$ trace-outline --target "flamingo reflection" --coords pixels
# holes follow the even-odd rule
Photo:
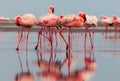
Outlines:
[[[69,55],[67,51],[66,54],[66,56],[64,60],[63,61],[59,60],[54,60],[52,59],[51,61],[51,58],[54,58],[51,54],[49,60],[45,60],[43,57],[44,54],[40,53],[42,52],[37,52],[37,58],[38,58],[36,62],[35,60],[35,65],[41,69],[42,71],[37,73],[37,77],[38,76],[41,78],[46,80],[47,79],[51,80],[52,81],[56,81],[57,79],[62,77],[63,76],[61,72],[62,67],[64,66],[68,66],[68,75],[70,75],[70,66],[74,64],[76,60],[73,58],[71,58],[73,57]]]
[[[85,52],[84,57],[84,67],[79,69],[74,70],[76,71],[71,72],[69,76],[63,76],[59,78],[56,78],[60,81],[87,81],[91,78],[92,78],[96,70],[97,66],[97,65],[96,61],[94,57],[94,53],[93,50],[89,50],[88,54],[87,55],[87,50],[84,50],[84,54]]]
[[[31,73],[29,68],[28,61],[28,57],[26,53],[26,63],[27,71],[24,71],[23,69],[23,65],[19,51],[17,51],[18,58],[20,65],[21,70],[19,74],[18,72],[14,77],[14,81],[35,81],[34,78],[33,74]]]
[[[94,50],[92,49],[89,50],[85,49],[84,52],[84,62],[83,60],[84,65],[83,68],[78,69],[78,67],[76,70],[72,71],[70,71],[70,67],[72,66],[72,62],[74,65],[76,62],[77,61],[73,60],[74,57],[67,52],[66,51],[66,56],[64,60],[62,61],[55,60],[57,61],[55,61],[45,60],[42,55],[38,53],[37,58],[38,56],[38,60],[34,63],[42,70],[39,72],[37,72],[37,76],[40,77],[41,80],[50,81],[86,81],[92,78],[96,70],[97,66],[97,65],[94,55]],[[69,66],[66,68],[69,69],[68,72],[69,70],[68,74],[66,74],[62,73],[62,67],[65,65]]]

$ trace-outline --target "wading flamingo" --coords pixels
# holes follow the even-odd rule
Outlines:
[[[14,22],[18,27],[22,28],[21,35],[19,40],[18,45],[16,48],[16,50],[19,50],[19,46],[22,38],[24,29],[28,29],[28,33],[26,39],[27,39],[26,44],[26,50],[28,47],[28,38],[30,30],[36,23],[36,18],[33,14],[27,13],[28,14],[23,14],[19,15],[14,18]],[[19,30],[18,31],[19,33]]]
[[[84,40],[85,44],[84,42],[84,48],[86,48],[85,45],[86,47],[86,42],[87,32],[89,34],[90,38],[91,48],[93,48],[93,34],[92,36],[89,30],[90,27],[97,27],[98,22],[98,18],[96,16],[92,15],[86,15],[86,21],[84,25],[86,31],[85,32],[85,42]],[[94,35],[94,32],[93,33]]]
[[[101,22],[105,27],[105,31],[104,32],[106,33],[105,37],[107,38],[108,26],[113,26],[113,21],[111,17],[103,16],[103,15],[99,18],[101,18]]]
[[[70,44],[69,46],[70,42],[70,32],[71,28],[75,28],[73,27],[79,28],[83,26],[86,20],[86,14],[83,12],[78,13],[77,15],[73,14],[68,15],[64,16],[65,15],[60,15],[60,22],[59,20],[60,24],[64,27],[61,28],[59,34],[60,32],[60,35],[63,39],[66,44],[66,50],[70,49]],[[62,34],[62,32],[67,28],[69,28],[69,32],[68,37],[69,43],[67,42]]]
[[[51,47],[52,49],[52,44],[53,32],[55,32],[56,42],[56,46],[57,44],[57,37],[56,33],[57,33],[55,28],[58,26],[59,17],[55,15],[54,14],[54,6],[52,5],[48,7],[48,13],[44,15],[39,17],[37,21],[37,25],[40,26],[41,26],[41,28],[39,32],[37,45],[36,45],[35,49],[37,50],[37,49],[39,45],[39,39],[40,35],[42,35],[48,39],[50,41]],[[44,28],[49,28],[49,37],[48,37],[45,35],[41,33],[46,29]]]
[[[117,29],[119,25],[120,27],[120,18],[114,15],[111,17],[113,20],[113,22],[115,30],[114,29],[115,33],[115,37],[117,37],[117,33],[118,29]]]

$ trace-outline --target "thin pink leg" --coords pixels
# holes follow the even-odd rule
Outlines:
[[[35,45],[35,50],[37,50],[39,45],[40,34],[38,32],[38,39],[36,47]]]
[[[86,49],[86,41],[87,33],[85,32],[84,44],[84,49]]]
[[[56,44],[56,48],[58,45],[57,34],[56,29],[54,29],[55,34]]]
[[[27,37],[26,42],[26,51],[28,48],[28,40],[30,29],[28,29]]]
[[[93,48],[93,41],[90,31],[88,29],[89,36],[90,38],[91,48]]]
[[[67,50],[69,46],[67,42],[62,34],[63,30],[64,31],[66,27],[63,27],[60,31],[59,33],[62,38],[64,41],[66,45],[66,50]]]
[[[117,27],[115,23],[114,26],[115,29],[114,32],[115,33],[114,38],[117,38]]]
[[[16,51],[19,50],[19,46],[22,38],[23,36],[23,32],[24,28],[22,28],[21,34],[18,44],[16,48]]]

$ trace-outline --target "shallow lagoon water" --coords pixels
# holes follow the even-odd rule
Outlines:
[[[51,53],[50,49],[50,45],[47,41],[47,40],[44,41],[43,46],[44,50],[40,51],[39,49],[38,51],[34,50],[35,44],[36,46],[37,36],[37,32],[31,32],[29,37],[28,50],[27,56],[26,57],[25,43],[23,42],[21,47],[19,51],[16,51],[15,48],[17,44],[18,40],[17,41],[18,37],[17,32],[1,32],[0,35],[0,67],[0,77],[1,75],[0,81],[14,81],[16,74],[20,74],[22,72],[27,72],[29,67],[30,74],[31,73],[32,73],[35,79],[35,81],[58,81],[68,81],[63,78],[64,79],[54,79],[50,77],[46,77],[48,78],[47,80],[39,75],[42,71],[42,69],[37,67],[34,62],[34,61],[38,60],[38,56],[37,55],[38,53],[42,55],[42,59],[49,61]],[[96,61],[97,66],[95,71],[92,73],[90,74],[93,76],[90,76],[89,81],[119,81],[120,79],[119,77],[120,73],[119,69],[120,67],[120,38],[114,39],[112,36],[106,39],[102,34],[103,33],[94,33],[94,49],[92,50],[92,54],[94,54],[94,58]],[[76,69],[81,71],[84,67],[84,52],[85,54],[84,47],[84,33],[77,33],[73,32],[72,35],[72,39],[71,37],[72,44],[71,53],[72,57],[76,59],[76,62],[70,68],[70,74],[77,70]],[[66,54],[65,45],[63,41],[60,37],[59,34],[57,34],[58,38],[58,46],[56,50],[54,44],[54,50],[52,51],[55,55],[56,54],[55,60],[57,60],[63,62],[66,57]],[[66,65],[64,65],[61,70],[60,73],[61,74],[68,77],[68,66]],[[89,50],[85,53],[91,54],[90,49],[89,42],[89,38],[87,41],[87,50]],[[67,33],[64,33],[64,35],[67,39]],[[28,65],[28,67],[26,63],[26,59],[27,59]],[[111,35],[110,33],[107,34]]]

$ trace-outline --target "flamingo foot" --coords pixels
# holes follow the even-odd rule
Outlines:
[[[38,49],[38,45],[36,45],[35,48],[36,51]]]
[[[20,49],[17,47],[16,50],[17,51]]]
[[[92,44],[91,48],[93,49],[94,48]]]

